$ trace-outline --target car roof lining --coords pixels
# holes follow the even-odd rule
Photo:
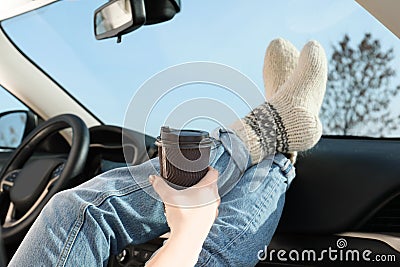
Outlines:
[[[400,9],[400,1],[396,0],[378,0],[380,1],[372,0],[356,0],[357,4],[358,3],[364,8],[379,21],[385,26],[394,34],[398,37],[400,36],[400,26],[398,12]]]

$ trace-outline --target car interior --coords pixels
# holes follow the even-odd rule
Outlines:
[[[33,222],[49,199],[59,191],[74,187],[102,173],[114,168],[140,164],[151,158],[157,157],[156,136],[120,125],[105,123],[53,77],[33,59],[27,55],[6,30],[6,23],[19,15],[45,6],[50,8],[56,0],[28,1],[19,5],[10,3],[0,7],[0,91],[21,102],[25,109],[0,109],[0,205],[1,239],[0,266],[6,266]],[[375,254],[393,256],[392,262],[381,262],[382,266],[395,265],[400,259],[400,133],[390,136],[324,135],[312,150],[299,154],[295,165],[297,174],[287,193],[282,217],[267,251],[313,250],[320,252],[329,248],[335,249],[346,248],[361,251],[370,250]],[[149,31],[154,30],[184,14],[186,1],[173,0],[137,1],[130,7],[132,15],[114,27],[108,28],[105,22],[113,5],[118,4],[118,0],[112,0],[93,10],[90,20],[94,44],[113,45],[132,41],[131,36],[137,33],[139,28]],[[400,3],[393,1],[353,0],[397,39],[400,34],[398,14]],[[126,247],[121,253],[110,258],[109,266],[133,266],[137,255],[146,259],[161,246],[166,237],[161,237],[145,244]],[[323,261],[291,260],[283,262],[276,258],[265,257],[257,266],[329,266],[335,264],[327,259]],[[347,242],[345,246],[339,247],[338,239]],[[359,265],[377,265],[374,261]]]

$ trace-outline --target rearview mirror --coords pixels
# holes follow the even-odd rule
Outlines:
[[[170,20],[174,17],[176,13],[180,12],[181,6],[181,0],[112,0],[96,10],[94,16],[94,30],[97,41],[98,40],[114,37],[118,37],[118,42],[121,42],[121,36],[137,29],[143,25],[147,25],[159,23]]]
[[[172,19],[175,15],[175,14],[180,12],[181,6],[181,1],[179,0],[144,0],[145,4],[146,12],[146,25],[149,25],[164,22]]]
[[[94,17],[95,35],[97,40],[114,37],[119,37],[126,33],[130,32],[140,27],[145,23],[146,19],[145,8],[143,0],[113,0],[105,4],[96,10]]]

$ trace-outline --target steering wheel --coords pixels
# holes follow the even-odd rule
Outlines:
[[[21,144],[12,154],[0,173],[0,206],[3,210],[0,214],[2,235],[5,243],[10,243],[20,241],[30,226],[37,217],[44,206],[53,195],[64,188],[67,182],[82,172],[87,158],[90,142],[88,129],[84,122],[77,116],[70,114],[65,114],[51,118],[36,128],[23,140]],[[72,144],[67,159],[55,157],[51,157],[28,160],[36,150],[38,146],[45,138],[66,128],[72,128]],[[7,207],[6,202],[10,202],[7,210],[2,207]]]

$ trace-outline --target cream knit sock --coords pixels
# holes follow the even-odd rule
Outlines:
[[[299,56],[299,52],[295,46],[290,42],[282,38],[278,38],[270,42],[266,50],[264,59],[263,74],[265,93],[266,100],[269,101],[272,97],[278,90],[288,79],[298,64]],[[287,153],[287,155],[290,159],[293,164],[295,164],[297,159],[297,151],[292,151]]]
[[[263,104],[257,107],[244,118],[234,123],[231,127],[244,142],[250,152],[253,164],[258,162],[267,155],[273,154],[276,151],[286,153],[290,151],[304,151],[314,146],[320,138],[322,133],[322,127],[318,115],[322,102],[326,87],[327,77],[327,64],[325,52],[321,45],[315,41],[311,41],[306,44],[301,52],[298,65],[291,76],[271,98],[270,101]]]
[[[267,48],[264,59],[263,74],[264,83],[266,100],[269,101],[276,92],[278,88],[286,82],[291,74],[292,74],[298,63],[299,53],[295,46],[287,40],[279,38],[272,41]]]

